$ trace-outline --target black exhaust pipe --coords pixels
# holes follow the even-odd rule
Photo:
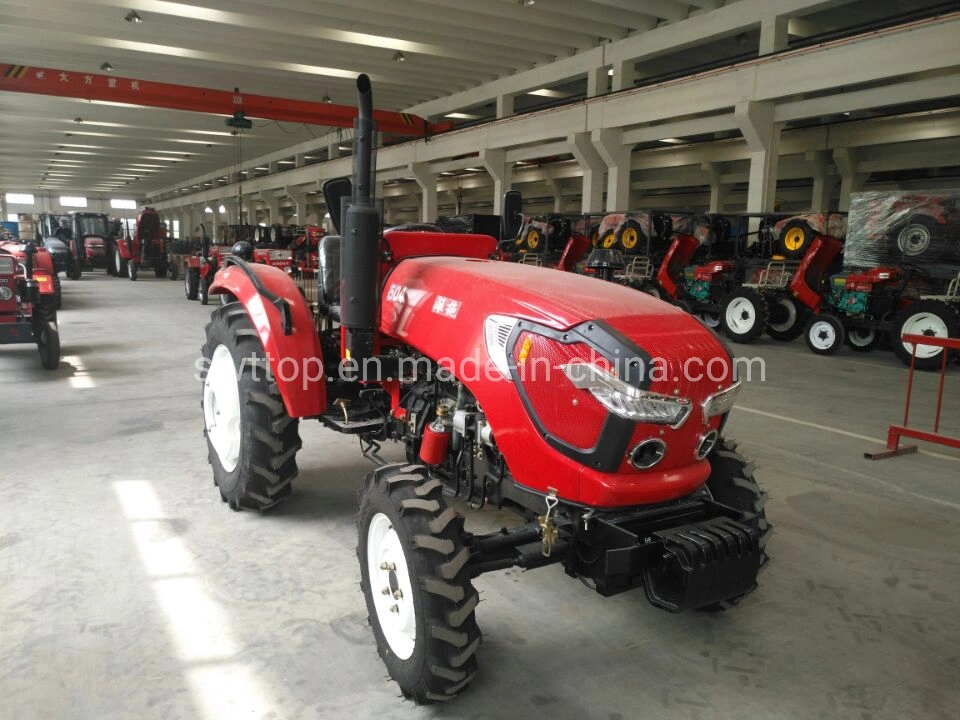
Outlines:
[[[343,212],[341,264],[341,323],[345,329],[345,356],[361,364],[373,355],[378,299],[378,280],[380,220],[372,195],[373,151],[375,129],[371,83],[366,73],[357,77],[358,99],[358,116],[354,123],[352,195],[350,206]]]

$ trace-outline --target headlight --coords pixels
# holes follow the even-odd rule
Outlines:
[[[560,367],[576,388],[588,390],[607,410],[623,418],[642,422],[680,427],[691,411],[691,404],[689,400],[641,390],[630,385],[608,372],[592,364],[584,363],[570,363]]]
[[[9,287],[4,285],[5,286],[0,286],[0,301],[7,301],[13,298],[14,294],[13,292]]]
[[[704,422],[706,422],[712,417],[725,414],[730,411],[734,404],[741,387],[741,382],[737,381],[728,388],[712,395],[705,400],[702,406]]]
[[[15,273],[15,263],[12,257],[7,256],[5,257],[0,257],[0,274],[8,275]]]

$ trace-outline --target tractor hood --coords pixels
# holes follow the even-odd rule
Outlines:
[[[50,237],[43,240],[43,247],[52,253],[67,252],[68,250],[66,243],[59,239]]]
[[[629,318],[640,315],[650,322],[662,317],[663,323],[702,331],[703,327],[692,317],[648,295],[618,284],[580,275],[516,263],[444,256],[406,259],[387,277],[383,289],[383,319],[397,310],[390,297],[403,296],[403,308],[427,307],[429,313],[447,318],[476,317],[481,323],[487,314],[510,315],[562,331],[590,320],[603,320],[614,326],[629,322]],[[402,326],[390,330],[403,337]]]

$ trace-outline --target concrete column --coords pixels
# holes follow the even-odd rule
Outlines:
[[[303,167],[306,163],[306,153],[297,153],[295,156],[295,168]]]
[[[280,197],[273,195],[261,193],[260,197],[267,206],[268,216],[267,224],[277,224],[282,223],[282,219],[280,207]],[[257,218],[253,212],[250,217],[254,220]]]
[[[286,193],[290,196],[293,201],[296,214],[294,218],[294,224],[304,225],[309,223],[307,209],[307,205],[308,197],[305,191],[298,191],[286,188]]]
[[[499,119],[510,116],[514,114],[514,101],[516,96],[513,94],[506,94],[497,96],[497,118]]]
[[[570,151],[574,156],[582,171],[582,204],[581,213],[594,213],[601,212],[603,208],[603,182],[606,165],[594,147],[587,132],[568,135],[567,140]]]
[[[282,169],[283,165],[282,167],[277,161],[272,161],[267,164],[268,170],[271,174],[278,172]],[[253,174],[251,171],[250,178]]]
[[[856,148],[838,148],[833,151],[833,158],[841,177],[841,184],[838,210],[846,212],[849,208],[850,197],[852,193],[861,191],[870,174],[858,171],[859,156]]]
[[[788,48],[788,31],[789,19],[783,16],[772,16],[761,19],[761,29],[759,49],[759,55],[765,55],[782,51]]]
[[[339,142],[335,142],[327,146],[328,154],[328,159],[332,160],[340,157]]]
[[[619,61],[613,65],[613,70],[612,91],[615,92],[626,89],[632,88],[636,77],[635,63],[633,60]]]
[[[832,191],[835,184],[830,174],[830,152],[825,150],[805,152],[805,160],[811,164],[813,184],[810,209],[816,212],[824,212],[830,210]]]
[[[701,168],[707,175],[709,179],[710,194],[709,207],[708,212],[715,213],[721,213],[725,205],[727,192],[727,188],[721,181],[721,173],[720,168],[716,163],[702,163]]]
[[[625,211],[630,209],[630,179],[632,148],[623,144],[623,133],[621,129],[604,129],[593,131],[591,135],[592,142],[598,153],[607,166],[607,187],[606,208],[607,212],[618,211]]]
[[[437,177],[430,169],[426,163],[411,163],[408,167],[410,173],[414,178],[421,191],[421,205],[420,222],[431,223],[436,221],[438,213],[437,208]]]
[[[607,67],[603,66],[592,69],[587,72],[587,97],[594,97],[606,94],[609,90],[609,86],[610,82]]]
[[[553,212],[558,213],[563,213],[563,187],[561,179],[547,178],[545,183],[552,194],[554,199],[554,203]]]
[[[782,124],[773,123],[774,106],[772,102],[759,102],[747,101],[736,104],[735,115],[748,146],[750,163],[747,212],[770,212],[774,209],[778,171],[780,135]]]
[[[493,180],[493,214],[500,215],[502,211],[503,194],[512,188],[512,167],[506,163],[506,152],[502,149],[487,149],[480,151],[480,159],[481,163]]]

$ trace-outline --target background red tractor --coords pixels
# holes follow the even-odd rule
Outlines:
[[[35,343],[39,349],[42,366],[46,369],[57,369],[60,359],[60,346],[56,315],[56,298],[53,281],[54,269],[49,253],[39,253],[32,242],[15,246],[9,242],[1,242],[0,247],[0,344]]]
[[[209,290],[237,300],[214,310],[206,331],[201,401],[209,459],[220,496],[232,509],[266,510],[290,495],[297,472],[300,421],[310,417],[335,432],[356,435],[366,456],[379,464],[364,483],[357,526],[361,584],[380,656],[404,695],[418,702],[448,701],[466,688],[475,676],[481,635],[474,616],[479,599],[471,579],[489,571],[559,564],[606,596],[642,587],[652,604],[669,611],[727,608],[754,590],[770,530],[751,467],[720,434],[739,388],[728,351],[714,335],[682,311],[622,286],[573,274],[490,260],[498,244],[493,236],[398,230],[380,232],[381,220],[372,197],[374,123],[369,79],[359,77],[359,115],[354,134],[354,179],[324,183],[326,203],[343,236],[338,288],[316,319],[287,272],[230,256]],[[516,511],[520,525],[493,533],[469,533],[448,497],[477,509],[487,505]],[[387,465],[378,452],[388,439],[401,444],[406,460]],[[693,358],[711,368],[709,375],[686,372]]]
[[[151,207],[143,207],[137,215],[133,236],[123,235],[115,241],[114,254],[111,260],[118,276],[126,274],[129,279],[135,281],[138,277],[139,270],[144,267],[152,269],[158,279],[166,275],[172,280],[177,280],[177,271],[167,252],[167,228],[161,220],[158,211]]]
[[[74,261],[68,273],[70,279],[79,279],[83,270],[103,269],[107,270],[108,266],[111,234],[107,215],[100,213],[70,212],[71,228],[69,244]]]

